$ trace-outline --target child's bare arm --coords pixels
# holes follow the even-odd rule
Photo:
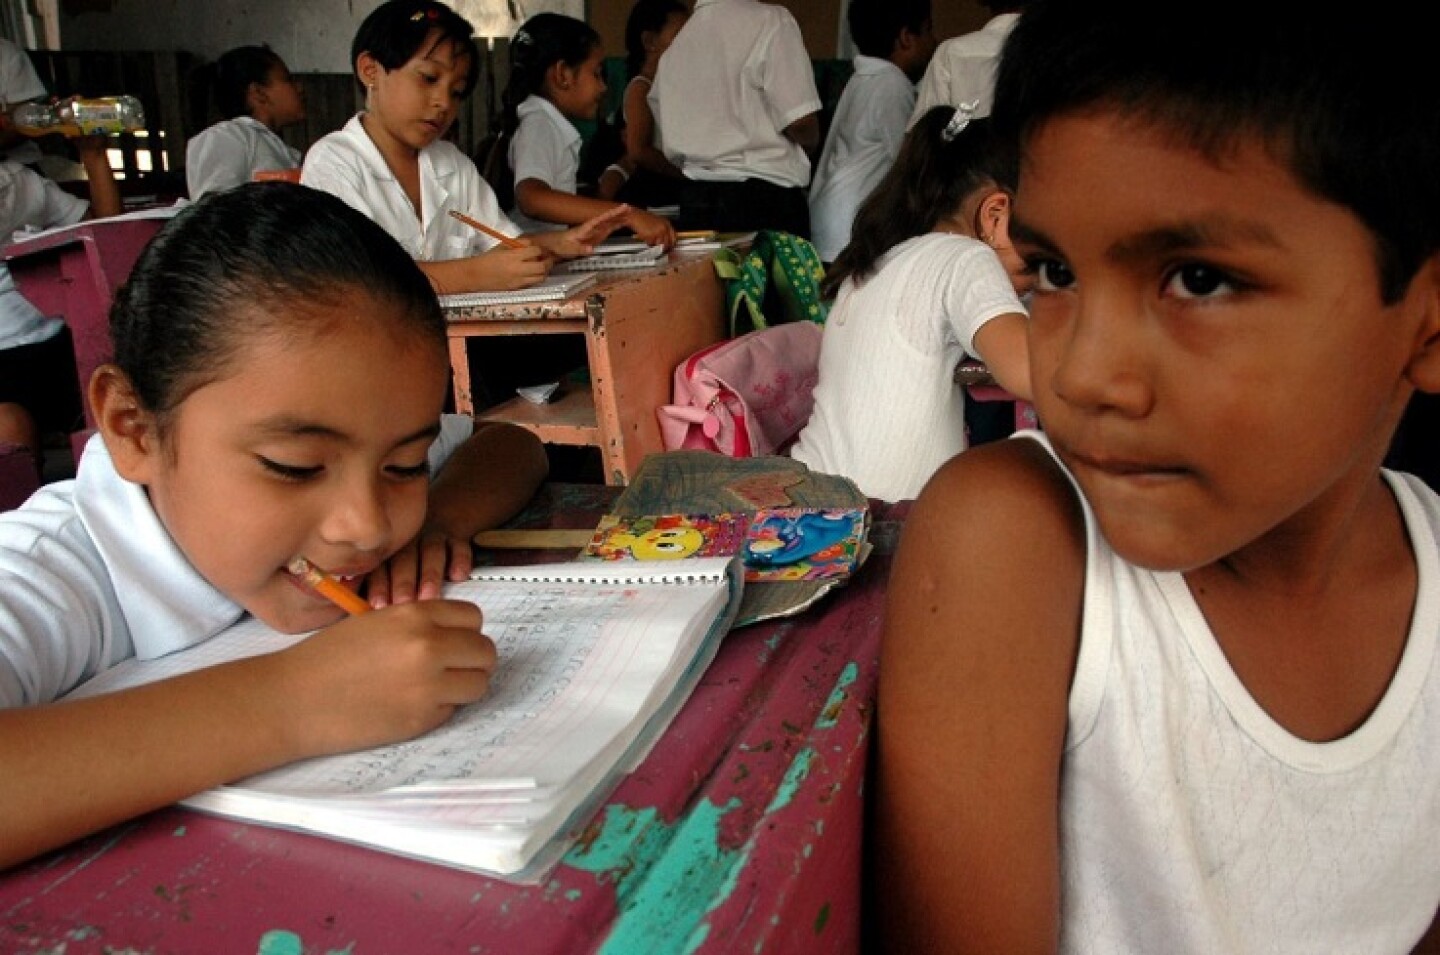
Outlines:
[[[90,201],[89,218],[103,218],[119,214],[123,207],[117,184],[110,166],[106,152],[108,144],[107,138],[102,135],[76,137],[73,141],[81,162],[86,172]]]
[[[487,689],[496,658],[494,644],[480,632],[482,615],[474,604],[432,600],[343,620],[291,649],[201,671],[128,691],[71,702],[0,711],[0,806],[0,868],[224,782],[307,757],[368,747],[410,738],[441,724],[459,705],[478,699]]]
[[[925,488],[908,519],[890,582],[881,657],[878,709],[878,782],[875,840],[877,906],[887,950],[898,952],[1053,952],[1059,930],[1058,785],[1082,588],[1083,548],[1076,530],[1077,506],[1067,484],[1038,444],[1019,439],[974,449],[948,463]]]
[[[478,422],[472,436],[455,450],[432,482],[425,526],[415,540],[395,554],[367,580],[367,597],[375,605],[438,597],[444,580],[464,580],[472,568],[472,539],[476,533],[504,522],[528,503],[548,473],[548,461],[541,441],[532,433],[516,425],[500,422]]]
[[[626,93],[626,108],[625,145],[627,155],[637,167],[678,179],[683,177],[683,173],[654,144],[654,120],[648,102],[645,88],[637,84],[630,87]]]
[[[516,184],[517,205],[529,217],[545,221],[573,225],[579,225],[616,209],[617,205],[613,202],[560,191],[537,179],[528,179]],[[627,226],[643,241],[650,245],[660,244],[668,248],[674,245],[674,230],[668,220],[637,208],[622,206],[626,211],[617,217],[614,227]]]
[[[1017,313],[1006,313],[985,323],[975,334],[973,344],[996,382],[1009,393],[1028,401],[1033,397],[1029,369],[1029,355],[1027,331],[1028,316]]]

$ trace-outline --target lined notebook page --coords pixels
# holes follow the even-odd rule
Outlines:
[[[708,623],[730,598],[727,576],[730,560],[718,558],[652,567],[632,564],[619,573],[614,565],[559,564],[484,571],[477,579],[447,586],[446,596],[474,601],[485,610],[485,631],[496,643],[500,662],[487,696],[424,737],[375,749],[307,760],[244,780],[236,785],[259,793],[346,796],[410,787],[506,790],[525,780],[541,788],[565,783],[604,750],[688,668]],[[127,661],[82,686],[72,698],[110,691],[289,646],[305,637],[279,635],[252,617],[194,648],[149,662]]]

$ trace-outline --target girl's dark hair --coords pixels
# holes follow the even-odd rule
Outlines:
[[[1396,302],[1422,264],[1440,248],[1440,116],[1434,104],[1433,31],[1420,20],[1419,7],[1386,6],[1384,16],[1359,16],[1332,5],[1182,0],[1163,4],[1134,0],[1087,3],[1074,0],[1031,0],[1007,40],[998,71],[993,117],[1003,140],[1020,156],[1034,133],[1056,117],[1098,110],[1112,111],[1143,128],[1169,134],[1176,143],[1219,162],[1248,140],[1265,144],[1272,156],[1317,196],[1352,211],[1373,234],[1383,300]]]
[[[164,417],[196,389],[225,376],[229,360],[245,341],[269,334],[286,334],[313,318],[305,304],[334,302],[357,290],[387,304],[386,319],[443,350],[446,325],[432,285],[408,253],[380,226],[330,193],[286,182],[255,182],[207,194],[178,213],[145,248],[111,307],[110,323],[115,363],[129,378],[143,407]]]
[[[821,290],[824,297],[833,297],[847,276],[862,283],[874,270],[881,257],[901,241],[930,232],[943,219],[955,213],[966,196],[987,185],[1008,182],[1004,158],[987,119],[971,119],[951,141],[944,141],[943,132],[956,112],[952,106],[938,106],[926,112],[907,133],[893,165],[856,212],[850,241],[827,271]]]
[[[281,57],[265,45],[248,45],[227,50],[214,63],[212,73],[212,88],[216,105],[224,120],[250,114],[248,91],[252,84],[265,85],[275,67],[284,65]]]
[[[467,56],[469,65],[461,96],[468,96],[475,86],[479,76],[480,58],[472,24],[449,7],[435,0],[387,0],[369,14],[362,22],[352,42],[350,60],[353,71],[361,54],[366,52],[388,72],[401,67],[425,49],[432,30],[439,30],[439,36],[433,45],[453,44],[459,56]],[[357,73],[356,79],[363,89],[363,85]]]
[[[575,18],[553,13],[539,13],[527,19],[509,42],[510,76],[503,95],[503,128],[506,135],[513,135],[519,124],[517,108],[526,98],[541,91],[547,70],[558,61],[574,68],[584,62],[601,42],[599,34],[586,23]]]
[[[647,56],[643,43],[643,34],[649,32],[659,33],[672,15],[688,16],[689,10],[683,0],[636,0],[626,22],[625,36],[627,77],[632,78],[640,74]]]

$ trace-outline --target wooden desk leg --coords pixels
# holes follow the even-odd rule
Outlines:
[[[616,388],[610,359],[604,300],[599,296],[592,296],[586,303],[586,326],[585,335],[588,365],[595,410],[603,472],[608,485],[626,486],[630,476],[624,455],[624,438],[617,408]]]
[[[468,354],[468,339],[460,336],[451,336],[448,340],[448,345],[452,375],[455,409],[456,413],[473,416],[474,412]]]

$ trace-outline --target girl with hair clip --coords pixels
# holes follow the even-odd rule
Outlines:
[[[20,509],[0,514],[0,854],[0,868],[200,791],[289,762],[412,738],[445,721],[456,707],[483,696],[497,660],[475,605],[438,598],[442,581],[464,579],[471,567],[469,538],[522,508],[544,476],[544,451],[523,429],[441,414],[449,380],[444,320],[432,288],[412,259],[375,223],[327,193],[284,182],[260,182],[210,194],[182,210],[145,249],[111,310],[114,362],[97,370],[88,389],[100,430],[84,449],[75,479],[45,486]],[[146,687],[57,704],[71,689],[129,657],[152,658],[204,642],[249,613],[283,633],[317,632],[292,648],[168,679]],[[372,611],[347,617],[321,590],[333,584],[361,592]],[[289,569],[299,556],[334,576],[320,591]]]
[[[367,105],[340,130],[317,141],[306,154],[301,183],[335,194],[379,223],[416,259],[439,293],[525,288],[544,279],[555,259],[586,255],[619,224],[624,211],[609,208],[569,229],[529,235],[510,246],[450,215],[455,211],[513,238],[520,229],[502,211],[494,193],[465,154],[444,137],[477,81],[479,60],[471,23],[437,0],[388,0],[367,15],[352,42],[351,61]]]
[[[690,10],[682,0],[636,0],[626,23],[626,65],[629,78],[622,97],[621,120],[625,153],[622,167],[616,175],[629,177],[618,191],[618,198],[646,207],[678,204],[683,173],[664,154],[659,145],[658,132],[648,98],[661,57],[688,18]]]
[[[1025,309],[1019,298],[1031,281],[1008,236],[1011,196],[1003,185],[1003,159],[986,120],[972,119],[970,108],[936,107],[908,133],[893,166],[858,211],[851,241],[828,270],[821,292],[835,298],[824,331],[812,414],[790,454],[814,470],[848,476],[869,496],[891,501],[913,498],[942,463],[967,448],[964,390],[954,379],[955,369],[967,353],[984,360],[998,384],[1019,397],[1030,396]]]
[[[670,221],[643,210],[603,199],[579,195],[577,182],[581,161],[582,139],[572,120],[594,120],[607,88],[602,73],[604,53],[597,33],[583,21],[557,14],[541,13],[529,18],[510,42],[511,73],[504,97],[504,128],[510,143],[507,154],[514,184],[514,218],[536,229],[555,228],[608,214],[647,244],[671,247],[676,239]]]
[[[191,199],[198,199],[207,192],[229,188],[254,180],[256,173],[300,169],[301,153],[281,140],[280,131],[307,118],[304,93],[280,56],[264,45],[237,47],[224,53],[209,68],[214,100],[223,119],[192,138],[186,148],[187,188]]]

